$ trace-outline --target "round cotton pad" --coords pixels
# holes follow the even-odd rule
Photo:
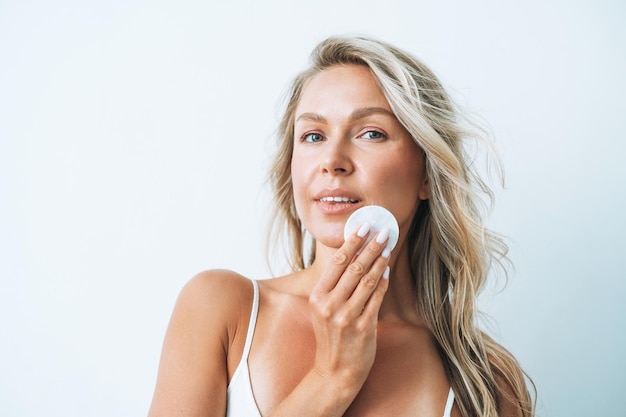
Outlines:
[[[395,218],[391,212],[381,206],[373,205],[360,208],[351,214],[345,225],[344,230],[344,239],[346,239],[360,227],[367,222],[370,226],[370,233],[367,240],[363,246],[364,246],[379,232],[385,228],[389,228],[389,237],[387,247],[390,253],[394,249],[398,241],[399,233],[399,227]]]

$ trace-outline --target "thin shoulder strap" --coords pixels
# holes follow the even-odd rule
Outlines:
[[[254,291],[252,309],[250,315],[249,324],[247,332],[246,339],[242,356],[242,361],[247,361],[253,337],[255,329],[258,312],[259,302],[259,290],[257,281],[251,280],[253,287]]]
[[[446,403],[446,404],[443,417],[450,417],[452,409],[453,404],[455,399],[455,394],[451,387],[450,389]]]

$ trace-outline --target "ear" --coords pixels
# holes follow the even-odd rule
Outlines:
[[[418,196],[420,200],[428,200],[430,197],[430,186],[429,182],[428,177],[426,177],[418,192]]]

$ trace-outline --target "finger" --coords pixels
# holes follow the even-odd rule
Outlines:
[[[336,286],[336,291],[343,301],[350,298],[358,285],[362,284],[366,286],[370,283],[370,291],[373,291],[377,281],[383,271],[377,269],[371,272],[374,275],[368,275],[368,271],[375,265],[375,261],[380,258],[386,246],[388,239],[389,233],[388,229],[384,229],[379,233],[365,246],[361,252],[348,266],[345,272]],[[383,269],[386,264],[386,260],[383,267]]]
[[[359,281],[351,296],[347,301],[347,306],[352,312],[353,316],[358,316],[362,314],[369,301],[379,288],[382,280],[388,280],[389,273],[388,268],[388,260],[380,257],[374,262],[371,268]]]
[[[366,222],[354,233],[346,239],[344,243],[337,251],[333,257],[329,266],[318,282],[314,290],[323,293],[327,293],[334,289],[338,281],[365,241],[370,231],[370,225]]]
[[[363,306],[361,314],[362,320],[371,323],[376,323],[377,321],[381,305],[389,285],[389,275],[390,273],[389,266],[386,266],[382,276],[378,281],[376,287]]]

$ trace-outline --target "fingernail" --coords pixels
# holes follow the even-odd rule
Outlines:
[[[384,259],[385,259],[389,258],[391,251],[390,247],[388,245],[383,251],[381,255]]]
[[[370,230],[370,226],[369,223],[364,223],[359,229],[357,233],[358,236],[362,238],[363,237],[368,234]]]
[[[382,278],[386,280],[387,279],[389,278],[390,272],[390,268],[388,265],[385,269],[385,270],[383,274]]]
[[[384,243],[389,237],[389,229],[387,228],[383,228],[379,233],[376,238],[376,242],[380,244]]]

